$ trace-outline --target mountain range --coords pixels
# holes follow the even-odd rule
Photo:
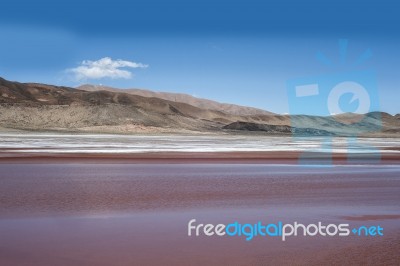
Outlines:
[[[303,115],[280,115],[256,108],[216,102],[211,100],[198,98],[185,94],[170,93],[136,89],[118,89],[104,86],[86,85],[75,88],[33,83],[22,83],[10,81],[0,78],[0,131],[11,130],[57,131],[68,132],[115,133],[182,133],[249,134],[269,134],[280,135],[284,134],[352,136],[356,135],[373,136],[387,136],[396,137],[400,135],[400,115],[393,116],[382,112],[374,112],[363,115],[350,113],[327,117]]]
[[[94,91],[108,91],[121,93],[125,93],[147,97],[153,97],[175,102],[180,102],[188,104],[199,108],[220,111],[228,114],[235,115],[268,115],[272,115],[273,113],[261,109],[250,107],[235,105],[236,104],[221,103],[208,99],[204,99],[181,93],[157,92],[149,90],[137,89],[122,89],[114,88],[106,86],[85,84],[76,88],[82,90],[93,92]]]

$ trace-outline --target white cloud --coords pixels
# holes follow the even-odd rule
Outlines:
[[[132,78],[133,74],[131,71],[127,70],[127,68],[145,68],[149,66],[144,64],[130,61],[122,60],[113,60],[109,57],[105,57],[96,61],[86,60],[82,61],[80,65],[75,68],[67,69],[67,72],[73,74],[76,80],[95,79],[107,78],[118,79],[122,78],[124,79],[128,79]]]

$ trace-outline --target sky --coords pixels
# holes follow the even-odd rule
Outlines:
[[[310,104],[293,101],[290,91],[292,84],[305,79],[324,82],[332,75],[346,80],[348,73],[368,71],[361,79],[366,78],[369,86],[371,75],[376,82],[367,91],[372,90],[370,102],[380,102],[370,107],[393,114],[400,113],[399,100],[400,18],[397,13],[399,5],[394,1],[291,1],[285,0],[275,1],[192,1],[188,0],[104,1],[35,1],[2,1],[0,13],[0,76],[9,80],[24,82],[35,82],[75,87],[84,84],[99,84],[121,88],[140,88],[161,91],[185,93],[199,97],[260,108],[279,113],[299,112],[314,114],[310,108],[291,108]],[[320,93],[313,101],[326,102],[327,93]],[[355,105],[348,104],[351,112]]]

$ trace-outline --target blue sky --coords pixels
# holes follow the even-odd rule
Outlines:
[[[77,86],[84,83],[100,84],[124,88],[145,88],[158,91],[180,92],[220,101],[258,107],[279,113],[289,113],[286,85],[290,79],[369,69],[375,70],[382,110],[393,114],[400,113],[398,104],[400,77],[399,72],[400,22],[395,1],[297,1],[176,1],[119,1],[16,1],[2,1],[0,21],[0,77],[25,82],[31,81],[69,86]],[[347,64],[338,65],[339,57],[338,39],[348,39]],[[372,58],[356,67],[351,64],[367,49],[372,50]],[[334,62],[333,66],[325,66],[315,59],[317,52],[322,52]],[[97,61],[106,57],[113,61]]]

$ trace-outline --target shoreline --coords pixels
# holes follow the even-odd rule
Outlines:
[[[385,164],[398,163],[400,160],[400,153],[390,153],[390,152],[378,154],[368,153],[355,153],[351,154],[347,153],[328,153],[308,152],[306,157],[301,157],[304,153],[296,151],[274,151],[260,152],[256,151],[230,152],[156,152],[134,153],[56,153],[40,152],[36,153],[22,152],[8,152],[0,151],[0,164],[19,163],[99,163],[113,163],[117,164],[121,163],[140,164],[144,163],[149,164],[228,164],[236,163],[245,164],[297,164],[300,160],[312,164],[327,164],[331,162],[335,164],[343,165],[355,163],[360,164],[366,163],[371,164]],[[349,154],[351,158],[348,162]]]
[[[374,132],[356,135],[352,134],[316,135],[303,135],[290,133],[257,131],[235,130],[226,129],[220,130],[213,130],[205,131],[191,130],[187,129],[185,130],[173,128],[157,128],[157,130],[151,131],[119,131],[94,129],[90,130],[86,128],[77,128],[73,129],[63,128],[49,128],[45,129],[17,127],[5,127],[0,125],[0,135],[5,134],[36,135],[34,134],[43,135],[49,134],[50,135],[94,135],[105,136],[109,135],[124,136],[218,136],[249,137],[247,136],[256,137],[273,137],[312,138],[326,137],[343,138],[372,139],[388,139],[392,138],[396,139],[400,139],[400,135],[396,132],[396,133],[379,132],[379,133]],[[274,126],[278,126],[280,125],[270,124]]]

